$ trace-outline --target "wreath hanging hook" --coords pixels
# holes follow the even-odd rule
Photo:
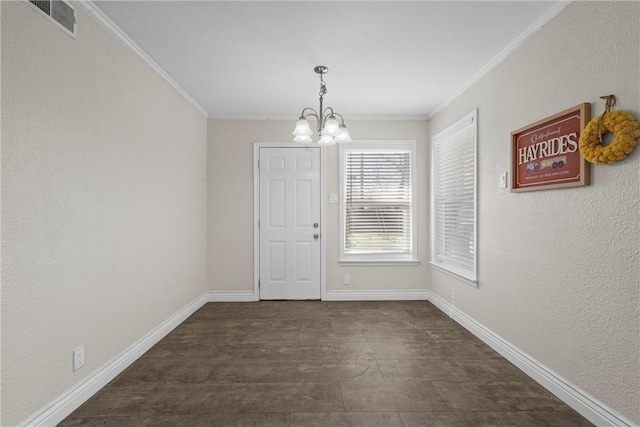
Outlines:
[[[616,104],[616,99],[614,95],[610,94],[611,95],[601,96],[600,99],[606,99],[605,108],[604,112],[603,113],[599,122],[599,133],[598,138],[600,145],[603,142],[602,137],[603,132],[602,131],[602,124],[604,120],[604,116],[611,111],[612,106]]]

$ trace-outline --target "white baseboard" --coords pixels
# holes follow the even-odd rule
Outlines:
[[[54,426],[64,419],[113,379],[153,346],[207,302],[207,296],[203,295],[192,302],[148,333],[138,341],[125,350],[110,361],[89,375],[83,380],[34,413],[19,424],[19,426]]]
[[[635,424],[559,375],[524,352],[438,296],[428,291],[430,302],[480,339],[568,405],[597,426],[608,426],[633,427]]]
[[[406,291],[326,291],[326,297],[322,300],[331,301],[373,301],[396,300],[427,300],[429,296],[428,291],[422,291],[408,290]],[[210,292],[207,294],[208,302],[251,302],[256,301],[254,292]]]
[[[428,300],[429,296],[429,292],[425,291],[408,290],[402,291],[359,291],[326,291],[326,301],[374,301],[407,300]]]
[[[207,295],[207,302],[251,302],[256,301],[254,292],[209,292]]]
[[[327,291],[327,301],[369,301],[392,300],[428,300],[519,368],[571,407],[597,426],[609,426],[634,427],[633,423],[531,357],[481,324],[436,295],[428,291]],[[19,426],[54,426],[65,418],[114,378],[171,331],[207,302],[235,301],[242,302],[254,301],[254,292],[210,292],[195,300],[103,366],[20,423]]]

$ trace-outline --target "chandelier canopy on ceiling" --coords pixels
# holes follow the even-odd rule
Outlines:
[[[322,76],[328,72],[327,66],[317,66],[313,69],[320,76],[319,107],[317,111],[310,107],[304,108],[293,132],[295,142],[302,143],[308,143],[312,142],[312,136],[313,132],[307,119],[309,117],[315,117],[317,122],[316,130],[319,135],[318,144],[327,145],[332,145],[337,142],[344,143],[352,141],[343,119],[342,115],[337,113],[330,107],[323,109],[323,97],[327,92],[326,85]],[[336,117],[340,119],[339,123]]]

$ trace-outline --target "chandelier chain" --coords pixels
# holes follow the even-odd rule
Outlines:
[[[323,96],[327,93],[326,84],[323,79],[323,74],[320,74],[320,84],[321,82],[319,96]]]

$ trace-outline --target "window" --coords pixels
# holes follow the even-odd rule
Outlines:
[[[340,145],[341,177],[341,262],[386,262],[399,263],[404,262],[417,263],[416,251],[415,202],[415,141],[367,141]]]
[[[477,286],[477,275],[476,271],[477,257],[476,187],[477,110],[476,109],[432,138],[431,219],[431,264],[437,268],[461,278],[472,285]]]

